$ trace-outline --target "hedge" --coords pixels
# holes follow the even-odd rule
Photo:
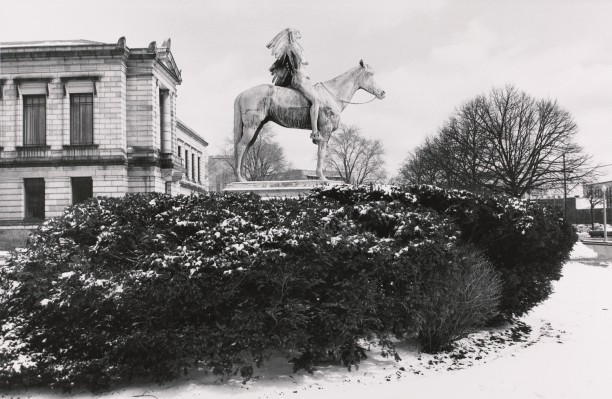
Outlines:
[[[137,377],[163,383],[195,367],[205,367],[218,374],[239,374],[248,379],[274,349],[285,351],[296,369],[312,370],[320,361],[337,361],[351,368],[366,356],[367,343],[377,342],[389,356],[396,356],[392,338],[416,338],[424,350],[435,351],[448,347],[456,339],[500,314],[499,299],[508,308],[500,308],[503,315],[518,314],[547,295],[550,280],[558,277],[549,266],[531,274],[540,290],[536,293],[527,292],[527,277],[510,286],[509,277],[530,271],[532,258],[548,265],[552,245],[557,249],[558,269],[567,257],[566,247],[552,241],[554,236],[569,242],[563,222],[550,223],[549,210],[530,207],[508,209],[500,199],[483,199],[486,208],[452,191],[445,198],[437,188],[381,188],[347,187],[315,191],[309,198],[265,201],[254,195],[221,195],[213,193],[189,197],[154,194],[94,199],[67,209],[62,216],[48,221],[34,235],[26,251],[0,270],[0,386],[49,386],[67,389],[81,385],[97,391]],[[505,245],[530,253],[529,263],[503,261],[495,250],[510,252]],[[479,234],[479,223],[489,223],[493,235]],[[502,209],[493,220],[486,216]],[[525,233],[509,234],[520,227]]]

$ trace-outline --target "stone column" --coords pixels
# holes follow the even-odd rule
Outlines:
[[[160,153],[165,154],[172,153],[171,130],[171,122],[172,124],[171,111],[172,106],[171,99],[171,95],[169,90],[160,90],[161,117],[160,126],[161,143]]]

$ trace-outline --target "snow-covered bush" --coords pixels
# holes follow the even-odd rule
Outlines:
[[[339,361],[349,367],[363,359],[367,342],[376,339],[391,356],[395,354],[390,335],[418,337],[426,350],[437,350],[494,315],[499,280],[485,260],[464,244],[461,230],[447,215],[419,205],[419,196],[393,188],[361,188],[327,189],[300,200],[261,200],[258,196],[209,194],[196,196],[132,195],[117,199],[99,198],[68,208],[61,217],[48,221],[35,233],[27,250],[0,270],[0,386],[18,385],[82,386],[98,389],[136,377],[165,382],[199,363],[217,373],[239,373],[248,378],[273,349],[286,350],[295,367],[309,369],[323,360]],[[474,293],[485,293],[480,301]]]

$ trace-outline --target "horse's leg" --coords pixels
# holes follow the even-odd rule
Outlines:
[[[318,179],[323,181],[327,180],[323,173],[323,166],[327,152],[328,142],[327,140],[319,140],[317,143],[318,147],[317,156],[317,167],[316,172]]]
[[[236,153],[236,166],[236,175],[239,182],[245,182],[246,180],[242,173],[243,160],[246,153],[255,135],[256,129],[252,127],[244,125],[243,132],[242,136],[239,141],[236,145],[235,149]]]
[[[310,117],[311,117],[312,131],[310,138],[312,139],[314,144],[322,140],[318,131],[318,121],[319,107],[319,103],[315,96],[311,102]]]
[[[318,148],[317,153],[317,163],[316,174],[319,180],[327,181],[327,180],[323,173],[323,166],[324,164],[328,146],[328,140],[323,138],[320,140],[318,140],[317,144]]]
[[[317,152],[317,165],[316,174],[319,180],[327,180],[323,173],[323,168],[328,148],[328,143],[330,139],[333,132],[334,127],[331,120],[325,117],[322,121],[320,133],[320,139],[316,143],[318,147]]]

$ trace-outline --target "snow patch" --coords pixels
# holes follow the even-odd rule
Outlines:
[[[70,272],[65,272],[61,274],[59,278],[62,279],[64,279],[72,277],[75,273],[74,271],[68,271]]]
[[[589,248],[581,242],[577,242],[574,246],[570,255],[570,259],[586,259],[597,258],[598,256],[597,252]]]

